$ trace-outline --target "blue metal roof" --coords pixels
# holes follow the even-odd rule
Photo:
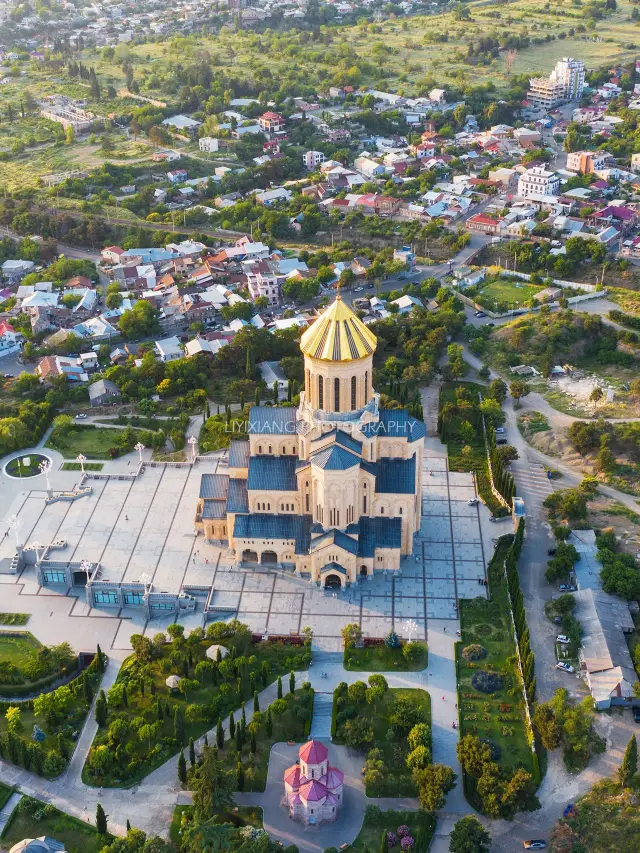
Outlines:
[[[296,435],[296,409],[292,407],[282,407],[252,406],[249,412],[249,425],[248,430],[249,434],[282,435]]]
[[[226,517],[226,503],[224,500],[214,499],[205,499],[203,506],[202,519],[222,519]]]
[[[331,562],[324,566],[320,569],[320,573],[323,574],[327,572],[337,572],[341,574],[346,575],[346,569],[337,563]]]
[[[344,431],[336,428],[335,428],[325,433],[312,441],[312,445],[323,441],[329,438],[334,438],[335,443],[340,445],[359,454],[362,452],[362,443],[354,438]]]
[[[295,540],[295,554],[308,554],[310,545],[311,516],[260,514],[236,515],[234,527],[234,536],[249,539],[266,539]]]
[[[375,491],[379,494],[413,494],[415,490],[415,478],[416,460],[415,455],[408,459],[379,458],[376,464],[376,480]]]
[[[336,444],[331,445],[310,456],[312,465],[327,470],[346,470],[360,464],[361,460],[359,456],[357,456],[341,447]]]
[[[426,435],[426,427],[424,423],[409,415],[405,409],[382,409],[379,414],[379,421],[365,424],[362,428],[363,434],[368,437],[376,435],[380,437],[405,438],[411,442],[423,439]]]
[[[239,478],[231,478],[229,482],[229,487],[228,491],[226,508],[227,512],[247,513],[249,510],[248,500],[247,481]]]
[[[332,529],[327,532],[319,536],[313,537],[311,541],[311,552],[315,551],[329,544],[333,544],[354,555],[358,552],[358,542],[338,529]]]
[[[249,461],[247,487],[250,490],[297,491],[297,480],[295,474],[297,458],[292,456],[263,456],[252,456]]]
[[[212,499],[225,500],[227,496],[229,477],[221,474],[203,474],[201,480],[199,497],[205,499]]]
[[[401,518],[373,517],[361,516],[360,521],[360,534],[358,542],[358,556],[365,557],[373,557],[376,548],[392,548],[399,549],[401,545]]]
[[[236,439],[231,441],[230,444],[228,458],[228,468],[247,468],[250,455],[250,448],[249,441]]]

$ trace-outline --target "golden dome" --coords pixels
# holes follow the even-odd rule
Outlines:
[[[345,303],[338,295],[333,303],[302,335],[300,345],[302,353],[314,359],[344,362],[363,358],[372,354],[376,347],[376,337]]]

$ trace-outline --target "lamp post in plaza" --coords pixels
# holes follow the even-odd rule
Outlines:
[[[86,460],[86,456],[82,455],[84,454],[80,454],[76,457],[76,461],[80,464],[82,474],[84,475],[85,472],[84,467],[84,463]]]
[[[411,641],[414,634],[417,636],[418,632],[418,626],[416,622],[412,620],[408,619],[403,624],[403,628],[408,637],[409,641]]]
[[[197,451],[197,439],[195,435],[192,435],[188,440],[188,442],[191,447],[192,458],[191,462],[195,462]]]
[[[13,530],[15,535],[16,541],[16,548],[20,549],[22,544],[20,537],[20,529],[22,525],[22,520],[16,515],[12,515],[8,521],[8,527]]]
[[[41,473],[45,476],[46,485],[46,489],[49,497],[51,498],[52,492],[50,481],[50,473],[52,469],[52,463],[50,459],[46,459],[39,463],[39,469]]]
[[[140,442],[139,442],[135,445],[134,449],[138,451],[139,455],[139,462],[142,463],[142,452],[145,448],[145,445]]]

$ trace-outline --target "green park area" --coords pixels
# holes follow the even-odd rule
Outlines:
[[[397,645],[391,646],[385,641],[380,641],[375,644],[368,644],[361,647],[351,646],[345,648],[344,659],[344,668],[349,671],[381,672],[390,671],[420,671],[427,666],[428,656],[427,643],[422,641],[402,642],[396,635]]]
[[[0,695],[26,695],[51,682],[72,672],[77,667],[77,660],[68,644],[64,643],[53,647],[43,646],[30,632],[0,632]],[[3,614],[8,619],[15,614]]]
[[[393,853],[408,849],[413,850],[417,853],[425,853],[429,850],[435,829],[436,822],[435,817],[431,812],[421,810],[415,811],[399,811],[393,810],[383,811],[378,806],[368,805],[366,809],[362,827],[356,839],[347,849],[362,853],[379,849],[383,832],[387,833],[387,850]],[[410,846],[406,841],[404,847],[401,842],[404,837],[410,837],[414,843]]]
[[[490,277],[477,286],[476,294],[471,297],[479,304],[486,309],[500,313],[525,306],[532,300],[537,293],[544,289],[544,285],[538,284],[532,284],[516,279],[509,279],[499,276],[494,278]],[[464,294],[471,296],[470,289],[466,289]]]
[[[151,640],[141,635],[133,635],[131,639],[134,652],[123,664],[116,682],[97,703],[96,712],[99,727],[83,770],[83,779],[88,784],[98,786],[129,786],[142,778],[188,744],[191,738],[198,738],[231,712],[240,709],[244,702],[253,702],[255,695],[279,676],[308,666],[310,655],[308,643],[272,640],[253,642],[253,636],[246,626],[234,621],[230,623],[211,623],[205,636],[202,629],[195,629],[185,638],[183,626],[170,625],[166,634],[159,633]],[[285,715],[281,725],[294,725]],[[245,742],[251,744],[250,734]]]
[[[229,738],[225,740],[220,725],[216,733],[216,743],[221,764],[235,776],[237,791],[265,791],[270,753],[273,744],[285,741],[304,742],[308,737],[312,718],[314,692],[307,682],[299,689],[295,689],[295,676],[288,679],[290,691],[278,698],[265,709],[261,710],[254,699],[252,721],[247,724],[242,710],[230,727]],[[283,693],[280,678],[278,693]]]
[[[60,811],[50,804],[46,804],[27,796],[23,796],[4,829],[0,838],[3,848],[7,850],[25,838],[50,837],[63,844],[66,853],[99,853],[105,845],[109,843],[110,835],[100,835],[95,827]]]
[[[46,446],[58,451],[67,457],[75,457],[81,453],[89,459],[112,459],[131,451],[139,440],[146,446],[150,446],[148,432],[128,427],[121,429],[74,424],[72,420],[70,425],[66,423],[67,416],[62,415],[55,419],[53,430],[47,442]],[[65,418],[64,423],[56,424],[60,418]]]
[[[335,691],[332,721],[332,733],[334,741],[366,754],[364,777],[367,796],[416,796],[416,785],[412,775],[414,770],[424,769],[431,764],[431,715],[429,694],[424,690],[408,688],[389,688],[383,675],[375,674],[369,677],[368,683],[358,681],[350,685],[342,682]]]
[[[4,673],[0,694],[11,696],[38,693],[33,699],[0,701],[0,754],[3,759],[48,778],[56,778],[67,766],[100,680],[104,665],[104,656],[100,652],[81,674],[52,690],[49,685],[73,671],[78,664],[67,644],[49,648],[40,645],[36,657],[46,663],[40,665],[32,653],[6,644],[6,635],[0,637],[0,658]],[[36,679],[14,683],[7,683],[7,677],[31,678],[28,673],[36,674],[47,672]],[[6,660],[11,654],[12,662]]]

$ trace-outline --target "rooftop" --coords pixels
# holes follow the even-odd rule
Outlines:
[[[376,337],[355,314],[339,295],[334,301],[302,336],[300,346],[302,353],[312,358],[328,361],[350,361],[366,357],[372,354],[376,347]]]

